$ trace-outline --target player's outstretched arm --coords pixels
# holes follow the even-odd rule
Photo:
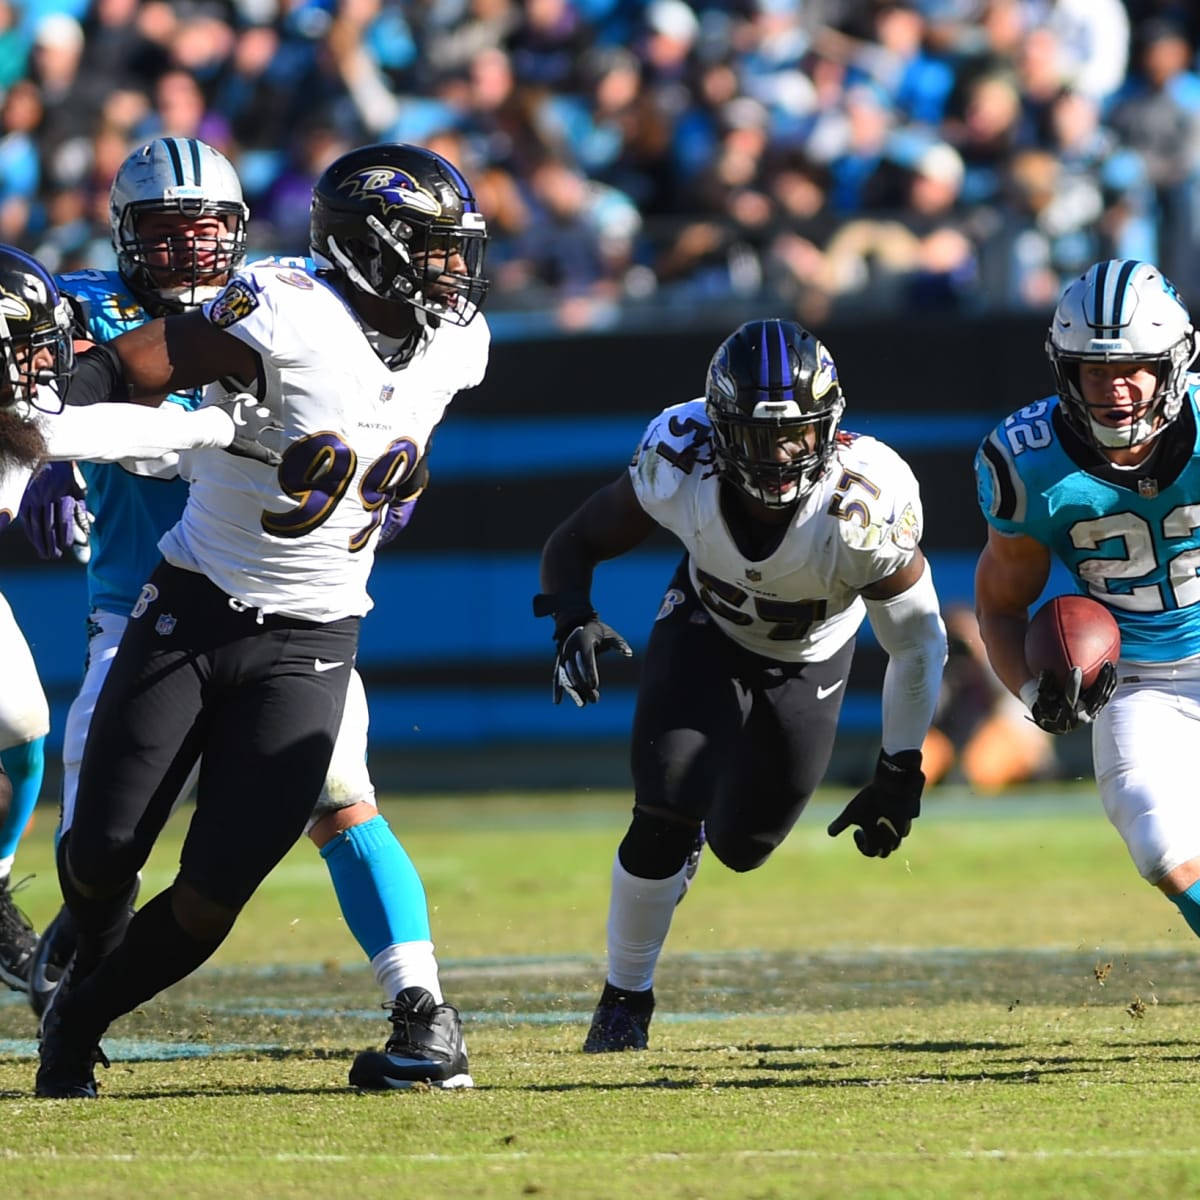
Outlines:
[[[864,856],[886,858],[899,847],[919,813],[925,779],[920,749],[934,715],[948,643],[930,567],[919,550],[902,568],[863,591],[870,620],[879,642],[888,655],[882,701],[882,746],[872,781],[862,789],[828,827],[829,836],[838,836],[844,829],[855,825],[854,842]]]
[[[247,386],[254,384],[262,370],[257,353],[238,338],[213,326],[200,311],[152,320],[112,340],[107,345],[118,358],[129,398],[143,400],[225,379],[235,379]]]
[[[552,680],[552,699],[557,705],[566,693],[580,707],[599,700],[598,655],[612,649],[627,657],[633,653],[627,642],[613,629],[601,621],[589,598],[594,568],[598,562],[617,557],[643,542],[656,525],[639,504],[628,474],[624,474],[592,495],[553,532],[543,548],[540,579],[543,591],[534,598],[534,616],[553,616],[555,623],[556,658]]]

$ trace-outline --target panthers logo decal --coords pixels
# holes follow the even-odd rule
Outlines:
[[[385,213],[394,208],[414,209],[431,217],[440,217],[443,212],[442,204],[433,193],[419,185],[412,175],[389,167],[366,167],[347,177],[338,187],[338,191],[345,191],[355,198],[363,197],[377,200]]]

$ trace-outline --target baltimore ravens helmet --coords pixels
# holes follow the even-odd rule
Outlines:
[[[705,397],[707,413],[714,432],[714,454],[719,475],[762,504],[774,508],[790,506],[807,493],[821,476],[833,452],[844,399],[833,358],[823,344],[808,330],[791,321],[771,319],[747,322],[724,340],[710,361]]]
[[[111,187],[109,210],[111,236],[122,277],[149,311],[157,315],[191,310],[215,296],[244,261],[249,213],[236,171],[225,156],[208,144],[192,137],[159,137],[133,151],[119,167]],[[177,216],[181,223],[208,216],[220,219],[225,231],[213,238],[173,238],[160,232],[148,236],[139,228],[143,217],[151,213]]]
[[[1197,355],[1197,336],[1185,304],[1170,281],[1152,264],[1131,260],[1105,260],[1094,265],[1065,289],[1053,316],[1045,348],[1053,369],[1064,418],[1079,434],[1101,449],[1127,448],[1150,441],[1178,417],[1186,391],[1186,372]],[[1084,363],[1144,362],[1155,367],[1158,383],[1148,406],[1132,423],[1112,428],[1092,420],[1080,388],[1080,369]]]
[[[4,355],[0,380],[0,407],[16,406],[19,415],[26,415],[34,409],[52,413],[61,411],[74,360],[70,310],[50,274],[34,258],[14,246],[0,244],[0,351]]]
[[[383,143],[357,148],[329,165],[314,187],[310,218],[311,252],[319,267],[341,274],[355,290],[391,303],[404,304],[456,325],[467,325],[477,313],[489,285],[482,271],[487,238],[486,224],[467,181],[449,161],[432,151],[409,144]]]

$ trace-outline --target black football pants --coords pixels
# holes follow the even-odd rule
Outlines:
[[[182,849],[179,876],[204,897],[223,907],[238,911],[302,833],[320,793],[340,723],[349,677],[355,661],[360,619],[352,617],[324,624],[262,614],[233,600],[202,575],[162,563],[151,578],[152,597],[135,608],[97,702],[84,753],[76,808],[68,842],[69,871],[82,886],[105,896],[127,883],[143,866],[195,761],[202,756],[194,811]]]

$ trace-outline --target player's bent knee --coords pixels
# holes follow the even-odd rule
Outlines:
[[[354,826],[368,822],[378,815],[378,808],[373,799],[369,801],[361,800],[345,806],[341,806],[322,812],[319,807],[315,810],[306,830],[307,835],[317,848],[321,848],[339,834]]]
[[[240,907],[232,907],[211,899],[204,895],[193,885],[178,877],[172,887],[172,912],[180,928],[196,941],[206,944],[222,940],[232,927],[240,911]]]
[[[635,805],[633,819],[620,845],[618,853],[621,864],[632,876],[645,879],[665,879],[680,871],[695,845],[700,822],[665,810],[648,810]]]
[[[746,873],[757,869],[765,864],[780,843],[764,839],[724,835],[719,831],[708,829],[707,834],[707,844],[714,857],[730,870],[739,873]]]

